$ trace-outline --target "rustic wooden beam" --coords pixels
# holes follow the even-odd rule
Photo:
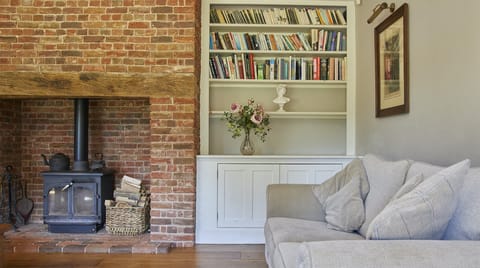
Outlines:
[[[48,97],[162,97],[166,96],[187,97],[195,96],[196,86],[196,80],[193,74],[176,74],[172,73],[159,75],[153,74],[126,74],[104,73],[65,73],[11,72],[0,72],[0,98]]]

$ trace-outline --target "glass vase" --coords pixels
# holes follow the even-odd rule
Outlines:
[[[241,144],[240,151],[242,155],[253,155],[255,151],[255,150],[253,147],[253,145],[250,139],[250,129],[245,129],[244,132],[244,139]]]

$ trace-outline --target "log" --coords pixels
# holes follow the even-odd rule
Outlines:
[[[195,96],[197,82],[194,74],[177,74],[171,73],[158,75],[154,74],[126,74],[104,73],[68,73],[64,72],[58,73],[18,72],[0,72],[0,98],[48,97],[126,97],[162,97],[166,96],[187,97]]]

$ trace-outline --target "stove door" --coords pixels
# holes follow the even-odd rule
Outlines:
[[[48,203],[47,201],[48,207],[48,215],[51,216],[60,216],[67,217],[69,214],[69,202],[68,191],[66,191],[62,190],[64,186],[57,186],[49,189],[48,194]]]
[[[101,221],[100,198],[98,191],[98,184],[95,182],[72,181],[70,182],[46,182],[47,192],[46,196],[48,200],[44,205],[45,212],[44,219],[44,223],[58,223],[62,222],[81,223],[100,223]]]
[[[97,183],[75,183],[72,188],[73,192],[73,217],[84,216],[97,216],[97,201],[98,197],[97,192]]]

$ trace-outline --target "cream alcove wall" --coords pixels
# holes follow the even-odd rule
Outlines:
[[[480,166],[480,34],[478,24],[480,0],[435,0],[387,1],[396,3],[397,7],[404,3],[409,4],[410,73],[410,113],[382,118],[375,118],[374,55],[374,28],[390,14],[388,10],[383,11],[371,25],[366,22],[376,4],[382,1],[362,0],[360,5],[356,5],[357,13],[357,154],[374,153],[380,154],[392,159],[407,158],[435,163],[441,165],[447,165],[469,157],[472,161],[472,166]]]

